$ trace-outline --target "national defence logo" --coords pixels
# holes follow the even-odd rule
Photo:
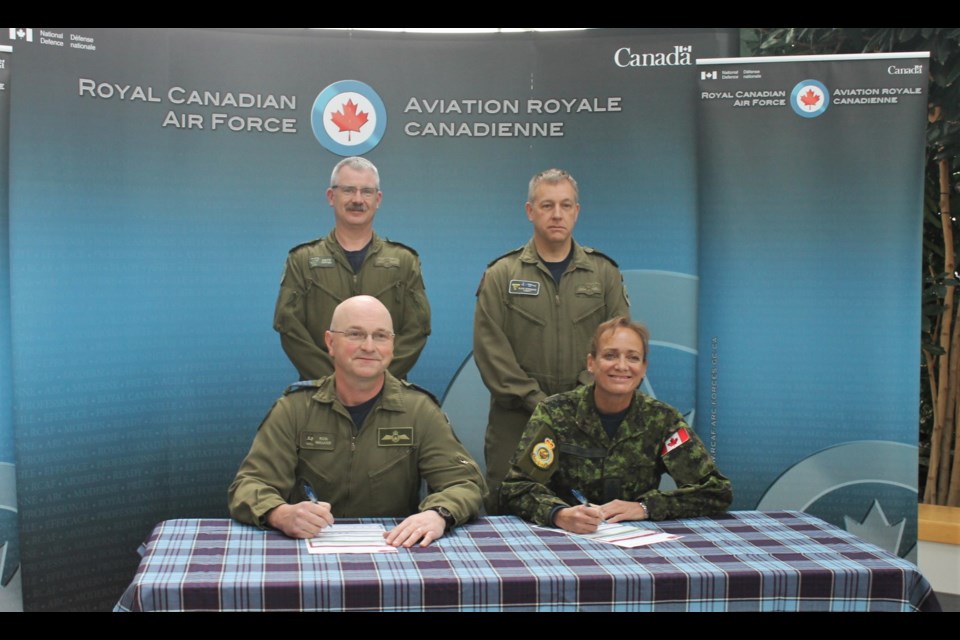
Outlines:
[[[343,80],[330,85],[320,92],[313,104],[311,115],[311,126],[317,140],[328,150],[342,156],[362,155],[375,148],[385,134],[387,115],[383,101],[374,89],[365,83],[353,80]]]
[[[808,79],[797,84],[792,91],[790,104],[797,115],[806,118],[814,118],[820,116],[826,109],[829,104],[829,93],[825,85],[816,80]]]

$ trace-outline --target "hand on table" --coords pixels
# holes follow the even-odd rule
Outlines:
[[[330,510],[331,504],[324,502],[313,502],[305,501],[293,505],[285,504],[277,507],[268,512],[266,520],[270,526],[293,538],[312,538],[316,536],[326,527],[334,523],[334,518]]]
[[[392,530],[384,534],[387,544],[397,547],[401,546],[409,548],[419,541],[421,547],[426,547],[432,542],[443,536],[446,526],[446,522],[440,514],[433,510],[427,510],[408,517]]]
[[[624,521],[631,521],[646,520],[649,516],[644,506],[637,502],[624,501],[617,499],[605,504],[600,507],[605,517],[607,522],[614,523]]]

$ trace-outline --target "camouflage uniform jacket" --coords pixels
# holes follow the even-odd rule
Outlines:
[[[303,380],[318,379],[333,373],[333,364],[325,346],[324,333],[329,328],[334,308],[345,299],[362,294],[374,296],[384,304],[390,313],[396,334],[393,360],[388,370],[401,379],[412,369],[425,345],[430,331],[430,310],[423,283],[418,255],[413,249],[374,235],[359,272],[354,272],[333,231],[329,236],[294,247],[288,254],[275,311],[274,329],[280,333],[282,346]]]
[[[500,503],[510,512],[540,525],[552,525],[551,516],[555,507],[576,505],[571,489],[579,489],[592,504],[603,504],[612,500],[644,501],[652,521],[713,514],[725,510],[732,500],[731,483],[718,470],[705,447],[674,408],[637,392],[629,410],[613,440],[606,435],[594,402],[594,384],[548,398],[539,405],[529,422],[500,491]],[[675,491],[659,491],[661,475],[666,472],[672,476],[678,487]]]
[[[295,504],[307,499],[302,488],[304,479],[312,485],[319,499],[330,503],[334,517],[402,517],[438,506],[447,507],[459,525],[475,517],[480,511],[486,491],[482,473],[457,438],[433,396],[387,373],[381,398],[369,412],[360,430],[355,426],[347,409],[337,399],[334,377],[293,385],[274,405],[261,425],[229,491],[230,514],[239,521],[266,528],[266,512],[285,503]],[[421,478],[427,482],[428,496],[420,500]]]

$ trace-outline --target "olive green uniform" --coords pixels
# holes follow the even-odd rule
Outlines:
[[[307,500],[302,487],[304,480],[310,483],[321,501],[329,502],[334,517],[403,517],[438,506],[448,509],[459,525],[479,515],[486,490],[481,472],[457,438],[433,396],[387,373],[382,396],[367,416],[361,429],[355,426],[347,409],[337,399],[333,376],[291,387],[275,404],[261,425],[229,491],[229,511],[236,520],[266,528],[266,513],[279,505]],[[426,481],[429,494],[420,501],[421,478]]]
[[[705,447],[676,409],[638,392],[613,438],[603,428],[594,400],[593,384],[547,399],[537,408],[527,426],[509,471],[500,488],[501,505],[509,512],[541,525],[552,525],[551,516],[556,508],[578,504],[570,492],[577,488],[592,504],[603,504],[616,499],[645,503],[650,520],[659,520],[708,515],[726,510],[732,500],[731,483],[717,468]],[[679,487],[673,491],[659,491],[662,473],[668,473]]]
[[[600,252],[573,243],[573,255],[558,287],[531,240],[528,244],[490,263],[478,290],[474,322],[474,357],[484,383],[492,395],[485,441],[485,457],[490,494],[487,504],[488,514],[498,513],[497,488],[505,475],[526,423],[537,404],[547,396],[573,389],[577,384],[590,382],[592,378],[585,368],[585,361],[594,332],[599,324],[615,316],[629,314],[629,305],[621,274],[615,262]]]
[[[288,255],[275,310],[274,329],[280,333],[282,346],[303,380],[316,379],[333,374],[333,364],[325,344],[324,333],[328,330],[335,306],[349,298],[361,294],[375,296],[385,305],[393,320],[396,334],[393,359],[388,370],[401,379],[412,369],[425,345],[430,331],[430,310],[423,283],[418,255],[413,249],[374,235],[358,274],[354,271],[332,231],[328,236],[293,248]]]

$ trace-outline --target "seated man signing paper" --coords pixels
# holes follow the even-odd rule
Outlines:
[[[338,517],[406,517],[397,527],[385,534],[387,543],[397,546],[428,545],[450,529],[475,517],[482,507],[486,486],[478,467],[460,443],[433,396],[391,375],[387,370],[393,355],[394,330],[389,311],[374,297],[357,295],[336,306],[325,340],[334,364],[334,374],[318,380],[298,383],[289,388],[268,413],[229,490],[230,514],[241,522],[278,529],[290,537],[312,538]],[[421,478],[426,481],[429,494],[420,501]]]

